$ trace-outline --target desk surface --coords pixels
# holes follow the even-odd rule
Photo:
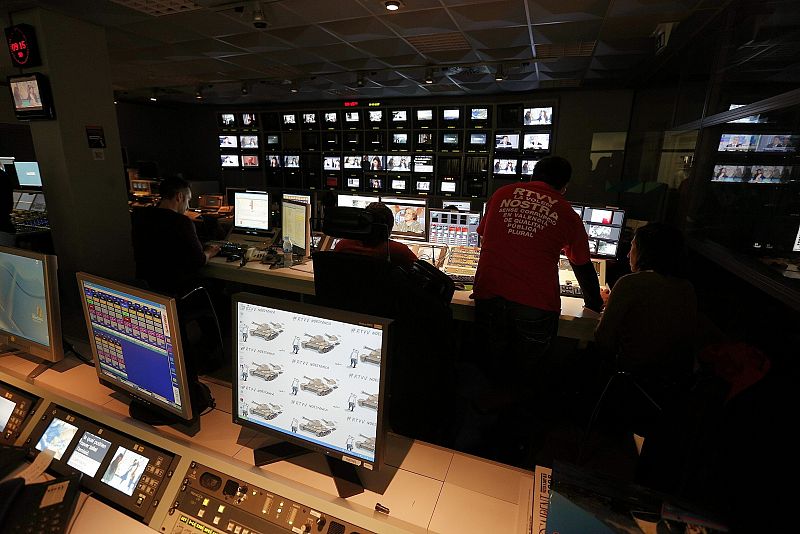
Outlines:
[[[288,268],[272,269],[267,265],[251,261],[241,268],[237,262],[228,262],[223,258],[215,257],[204,267],[204,273],[207,277],[251,285],[294,292],[303,295],[314,295],[314,278],[312,261]],[[561,297],[562,308],[559,329],[559,336],[586,341],[593,341],[593,334],[599,315],[593,311],[583,308],[583,300],[571,297]],[[458,320],[474,321],[474,302],[470,297],[472,291],[456,291],[451,302],[453,317]]]
[[[406,532],[454,533],[491,532],[527,533],[530,526],[533,500],[533,473],[391,434],[388,438],[385,465],[381,472],[390,475],[388,485],[381,495],[370,490],[346,500],[338,497],[331,478],[296,464],[285,461],[258,468],[253,466],[252,448],[260,445],[264,436],[233,424],[231,413],[232,394],[228,386],[213,382],[208,383],[217,401],[217,407],[202,417],[200,432],[190,438],[169,427],[154,427],[129,419],[126,405],[98,382],[94,368],[67,358],[32,381],[24,378],[37,366],[37,361],[21,354],[0,355],[0,380],[44,399],[16,443],[22,444],[51,402],[181,456],[176,473],[183,473],[194,460],[236,477],[372,531],[381,533]],[[102,503],[90,500],[76,522],[82,528],[101,523],[118,525],[121,532],[136,532],[138,524]],[[179,491],[180,477],[173,478],[149,525],[152,530],[160,530],[167,520],[171,492]],[[373,512],[377,501],[392,510],[390,517]]]

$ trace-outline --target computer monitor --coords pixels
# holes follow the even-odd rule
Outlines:
[[[593,257],[610,258],[616,258],[619,244],[621,238],[624,225],[625,214],[624,210],[613,208],[584,206],[582,212],[582,219],[589,237],[590,251]]]
[[[516,158],[512,159],[502,158],[495,158],[492,166],[494,175],[516,175],[518,172],[518,162]]]
[[[259,148],[258,137],[257,135],[240,135],[239,138],[239,146],[243,149],[255,149]]]
[[[57,261],[55,256],[31,251],[0,246],[0,344],[9,347],[17,348],[33,356],[52,362],[60,361],[64,358],[61,330],[57,275]]]
[[[219,143],[219,148],[236,148],[240,145],[238,145],[237,135],[218,135]]]
[[[523,126],[536,125],[547,125],[552,124],[552,115],[553,107],[535,107],[533,108],[524,108],[523,113]]]
[[[380,198],[374,195],[357,195],[339,194],[337,197],[337,206],[342,207],[351,207],[366,208],[371,202],[378,202]]]
[[[538,134],[525,134],[523,140],[523,150],[535,152],[538,151],[545,151],[549,150],[550,140],[550,133],[540,133]]]
[[[323,169],[326,171],[337,171],[341,170],[341,156],[324,156],[323,161]]]
[[[467,212],[432,209],[429,212],[429,235],[428,242],[440,244],[446,244],[452,246],[479,246],[479,237],[477,230],[480,220],[480,212]]]
[[[42,73],[27,73],[29,74],[16,75],[7,77],[8,86],[10,90],[16,118],[20,120],[49,120],[55,118],[55,113],[52,95],[48,79]]]
[[[188,365],[183,353],[177,308],[175,299],[85,273],[80,272],[76,274],[97,375],[102,384],[128,395],[133,399],[129,409],[131,417],[154,424],[178,423],[196,420],[204,407],[192,365]]]
[[[242,233],[253,234],[257,235],[261,233],[270,231],[270,195],[266,192],[244,191],[236,191],[234,194],[234,229]]]
[[[391,173],[406,173],[411,172],[412,163],[412,159],[411,155],[402,155],[392,154],[387,157],[387,170]]]
[[[247,335],[237,336],[234,347],[233,422],[275,436],[310,452],[315,451],[353,466],[376,470],[381,465],[384,443],[384,401],[386,379],[389,320],[357,313],[243,293],[232,296],[234,311],[233,323],[236,331],[246,328]],[[254,454],[257,466],[262,463],[258,449]]]
[[[311,234],[310,225],[311,209],[310,204],[286,200],[282,200],[282,222],[281,229],[283,240],[289,239],[292,243],[293,253],[306,257],[310,255]]]
[[[495,133],[495,151],[516,151],[519,147],[519,134],[517,133],[507,132],[509,133]]]
[[[426,240],[427,203],[426,199],[400,197],[382,197],[380,201],[388,206],[392,211],[394,215],[394,227],[390,236],[408,239]]]
[[[429,174],[433,173],[434,169],[434,157],[431,155],[414,155],[413,162],[413,172],[416,174]]]
[[[42,182],[41,175],[38,163],[36,162],[15,161],[14,165],[17,175],[20,187],[42,187]]]

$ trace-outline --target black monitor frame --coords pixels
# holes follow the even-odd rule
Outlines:
[[[49,82],[46,76],[41,73],[35,72],[19,75],[12,75],[7,77],[7,81],[12,99],[16,118],[23,121],[36,120],[50,120],[55,119],[55,111],[52,93]],[[39,105],[33,106],[26,106],[22,105],[23,96],[19,92],[19,86],[34,83],[39,97]]]

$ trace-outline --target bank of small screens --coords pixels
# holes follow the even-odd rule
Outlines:
[[[282,203],[282,221],[281,232],[284,239],[289,239],[293,245],[294,253],[306,256],[310,255],[310,204],[285,200]]]
[[[239,191],[234,193],[234,227],[239,230],[246,231],[268,231],[270,228],[270,198],[268,193],[263,192]]]
[[[438,210],[432,209],[428,212],[430,218],[428,242],[443,244],[454,246],[479,246],[479,237],[477,231],[480,220],[480,212],[466,212]]]
[[[52,361],[58,361],[64,358],[61,340],[60,317],[57,281],[57,264],[54,256],[14,248],[0,247],[0,292],[2,299],[0,306],[0,343],[7,344],[35,356]]]
[[[581,217],[589,237],[590,252],[594,257],[611,258],[616,257],[624,223],[625,212],[618,209],[573,205],[573,209]]]
[[[175,300],[156,294],[83,273],[78,273],[77,277],[96,370],[100,381],[127,393],[136,399],[187,420],[193,416],[188,394],[189,390],[181,343]]]
[[[354,464],[377,468],[383,446],[383,417],[388,321],[360,314],[240,293],[233,296],[236,324],[242,329],[234,348],[234,418],[236,423],[272,433],[285,440],[344,459]]]

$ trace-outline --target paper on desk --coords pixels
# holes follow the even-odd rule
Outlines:
[[[49,466],[53,459],[55,453],[51,450],[45,450],[37,455],[33,462],[16,476],[23,478],[26,484],[29,484],[39,482],[41,476]]]

